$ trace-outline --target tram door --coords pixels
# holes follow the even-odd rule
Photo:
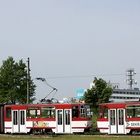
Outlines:
[[[71,133],[71,110],[69,109],[58,109],[60,110],[56,110],[56,116],[57,130],[56,129],[57,133]]]
[[[109,112],[109,127],[110,125],[109,130],[110,130],[109,133],[112,134],[125,134],[124,117],[125,119],[124,114],[124,109],[110,109]]]
[[[12,110],[12,132],[15,133],[26,133],[26,131],[27,133],[25,124],[26,116],[26,110]]]
[[[117,131],[118,129],[117,133],[120,134],[125,134],[125,131],[124,120],[125,122],[124,118],[125,120],[124,109],[118,109],[117,112],[117,117],[118,115],[117,120],[118,124],[118,128]]]

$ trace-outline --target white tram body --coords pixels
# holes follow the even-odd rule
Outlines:
[[[104,103],[99,105],[99,118],[97,120],[97,127],[100,132],[100,133],[115,134],[127,134],[131,133],[133,134],[140,133],[140,102],[124,102],[120,103]]]
[[[0,132],[3,133],[82,133],[86,131],[89,131],[92,126],[92,122],[90,108],[88,105],[79,103],[71,104],[67,103],[63,104],[57,103],[59,104],[39,104],[19,105],[1,105],[0,108]]]

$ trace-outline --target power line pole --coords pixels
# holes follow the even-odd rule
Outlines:
[[[29,104],[29,100],[30,90],[30,60],[28,56],[27,63],[27,104]]]
[[[136,73],[135,73],[134,69],[130,68],[132,69],[128,69],[127,72],[127,84],[129,85],[129,89],[132,89],[133,85],[137,83],[136,82],[134,78],[133,78]]]

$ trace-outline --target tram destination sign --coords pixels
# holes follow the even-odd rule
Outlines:
[[[132,127],[137,126],[135,127],[140,126],[140,122],[127,122],[127,127],[134,126]]]

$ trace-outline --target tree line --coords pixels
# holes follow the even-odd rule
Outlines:
[[[13,57],[8,57],[6,61],[5,59],[2,63],[2,65],[0,68],[0,103],[8,104],[9,103],[13,104],[20,103],[18,104],[23,104],[27,103],[27,68],[26,63],[24,63],[22,59],[17,62],[15,61]],[[84,95],[83,100],[87,103],[91,104],[94,107],[92,108],[97,108],[100,103],[108,102],[109,98],[112,93],[112,89],[110,85],[104,80],[101,78],[96,78],[96,76],[93,82],[94,84],[91,89],[87,89],[87,90]],[[36,99],[35,96],[35,92],[36,86],[33,81],[31,77],[30,76],[29,85],[30,85],[29,90],[29,103],[34,103],[32,102]]]
[[[24,63],[22,59],[17,62],[12,58],[14,57],[8,57],[8,59],[3,61],[2,66],[0,68],[0,103],[9,104],[14,104],[18,103],[21,104],[25,104],[27,101],[27,67],[25,63]],[[30,87],[29,88],[30,92],[29,97],[29,103],[32,103],[35,99],[35,88],[36,86],[31,78],[31,76],[29,82]]]

